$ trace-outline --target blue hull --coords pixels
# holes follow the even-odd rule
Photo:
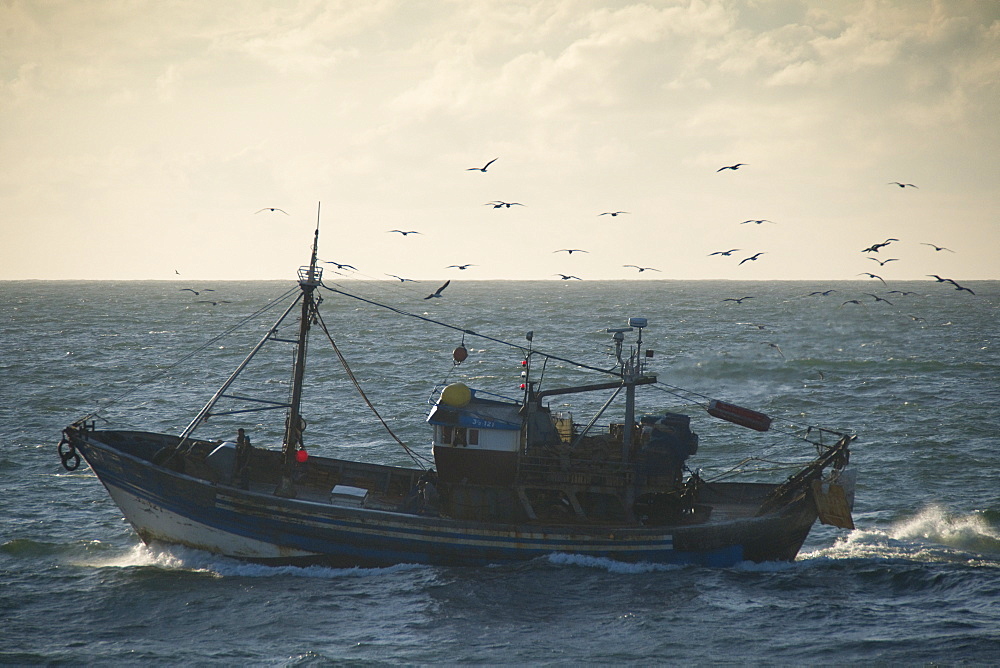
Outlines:
[[[84,433],[72,440],[143,541],[183,545],[230,557],[268,564],[325,564],[333,566],[380,566],[403,563],[473,566],[524,561],[556,553],[564,553],[622,561],[726,567],[745,561],[792,560],[816,519],[816,511],[809,499],[785,508],[778,514],[685,526],[647,527],[632,525],[569,526],[517,525],[454,520],[448,518],[284,498],[212,482],[152,464],[148,457],[131,454]]]

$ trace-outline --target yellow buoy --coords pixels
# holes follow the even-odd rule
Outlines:
[[[469,387],[462,383],[452,383],[444,388],[441,394],[441,402],[449,406],[459,408],[463,407],[468,404],[472,397],[472,393]]]

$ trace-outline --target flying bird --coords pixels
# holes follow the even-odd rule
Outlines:
[[[708,254],[708,256],[718,255],[725,256],[731,256],[732,253],[737,251],[741,249],[731,249],[727,251],[719,251]]]
[[[848,300],[842,303],[841,306],[842,308],[844,305],[851,304],[855,304],[860,305],[863,303],[858,300],[854,299],[850,300]]]
[[[892,291],[888,291],[888,294],[899,294],[903,296],[913,295],[918,293],[911,291],[894,290],[890,290]]]
[[[445,288],[447,288],[450,283],[450,280],[448,280],[433,293],[424,298],[426,300],[434,298],[439,298],[442,296],[441,294]]]
[[[766,345],[770,347],[775,349],[784,360],[784,356],[780,348],[777,344],[769,342],[762,342],[761,341],[762,345]]]
[[[568,280],[572,279],[579,280],[583,280],[578,277],[571,275],[567,275],[559,273],[553,275],[559,276],[562,280]]]
[[[722,167],[717,170],[717,173],[727,169],[732,171],[738,170],[741,166],[745,166],[747,163],[735,163],[737,164]]]
[[[881,301],[886,303],[890,305],[894,305],[891,302],[886,299],[882,298],[877,295],[870,293],[864,293],[866,294],[873,297],[877,303],[878,302]]]
[[[488,162],[482,167],[477,167],[469,168],[465,171],[480,171],[485,173],[490,165],[499,158],[494,158]]]
[[[741,224],[745,224],[752,223],[759,225],[763,223],[770,223],[774,224],[774,222],[766,219],[749,219],[741,222]]]
[[[494,201],[483,204],[491,206],[495,209],[503,208],[504,207],[509,208],[515,205],[522,206],[526,206],[521,203],[516,202]]]
[[[411,230],[407,231],[395,229],[386,232],[393,233],[399,233],[405,237],[410,234],[422,234],[418,231]]]
[[[953,282],[953,280],[948,278],[943,278],[937,275],[927,275],[925,276],[933,277],[935,278],[937,282]]]
[[[890,182],[887,184],[896,185],[901,188],[911,187],[916,188],[918,187],[913,184],[907,183],[903,183],[896,181],[892,182]]]
[[[386,275],[394,278],[400,281],[401,282],[416,282],[412,279],[410,279],[391,274],[384,274]]]
[[[753,296],[743,296],[745,297],[737,298],[725,298],[721,301],[731,301],[740,304],[742,304],[744,300],[754,298]]]
[[[865,275],[871,278],[880,280],[885,285],[886,285],[885,281],[880,276],[870,273],[866,272],[862,272],[856,275]]]
[[[649,267],[642,267],[635,265],[627,264],[622,267],[627,267],[636,268],[641,273],[647,270],[650,270],[659,272],[660,270],[655,268]]]
[[[950,252],[954,252],[953,250],[930,243],[922,242],[921,241],[921,245],[927,245],[933,247],[935,251],[940,251],[944,250]]]
[[[324,261],[324,263],[333,264],[339,269],[347,269],[357,271],[356,267],[348,264],[343,264],[333,261]]]
[[[615,217],[621,214],[627,214],[630,212],[624,211],[615,211],[613,212],[604,212],[600,214],[597,215],[601,216],[606,215],[612,215],[610,216]]]
[[[255,212],[255,214],[265,211],[276,212],[280,212],[286,215],[290,215],[287,212],[280,208],[272,207],[265,207]]]
[[[220,301],[202,300],[198,300],[198,303],[209,303],[213,305],[213,306],[217,306],[221,304],[227,304],[232,302],[224,300]]]
[[[820,291],[815,291],[810,293],[806,296],[813,296],[820,295],[827,296],[831,293],[837,290],[835,289],[828,289],[830,290]]]
[[[899,260],[895,258],[891,258],[884,260],[880,260],[877,258],[868,256],[870,257],[866,258],[877,262],[881,265],[879,266],[883,266],[887,263],[893,261],[897,261]]]
[[[759,252],[754,255],[746,258],[742,260],[741,261],[738,266],[748,261],[756,261],[759,257],[761,255],[765,253],[763,252]]]
[[[888,245],[892,242],[900,240],[893,238],[889,238],[883,242],[874,244],[867,248],[862,250],[861,252],[879,252],[879,249]]]
[[[478,265],[470,264],[464,264],[462,265],[450,265],[445,268],[456,268],[460,270],[465,270],[469,267],[472,266],[476,266]]]
[[[951,283],[955,286],[955,290],[962,291],[966,291],[973,295],[975,295],[975,294],[971,289],[961,286],[956,282],[952,280]]]
[[[200,292],[193,289],[187,288],[182,288],[184,289],[179,289],[179,291],[189,291],[193,293],[195,295],[200,295]]]
[[[552,252],[556,253],[561,252],[566,252],[571,255],[571,254],[575,252],[588,253],[590,252],[585,250],[579,249],[560,249]]]

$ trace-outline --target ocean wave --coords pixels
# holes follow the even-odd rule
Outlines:
[[[346,577],[366,577],[383,574],[429,568],[418,564],[401,564],[383,568],[336,568],[321,566],[272,566],[245,562],[216,555],[196,549],[177,546],[153,546],[138,544],[123,552],[96,559],[90,559],[76,564],[99,568],[117,568],[122,569],[151,567],[163,570],[207,574],[217,577],[247,577],[251,578],[292,577],[323,579],[338,579]]]
[[[800,555],[804,559],[855,559],[900,560],[919,562],[972,562],[1000,567],[1000,533],[981,512],[963,515],[950,512],[939,506],[933,505],[925,508],[912,517],[897,522],[887,529],[875,529],[855,530],[829,547]]]

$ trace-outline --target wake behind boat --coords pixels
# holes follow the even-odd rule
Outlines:
[[[659,384],[646,367],[649,353],[641,341],[646,319],[630,317],[626,327],[609,328],[616,363],[609,370],[532,349],[530,332],[525,345],[504,343],[523,352],[521,394],[511,399],[455,381],[436,391],[428,416],[431,462],[421,450],[401,444],[414,457],[414,468],[308,454],[302,441],[307,422],[301,413],[303,393],[315,389],[305,383],[307,343],[311,329],[319,326],[337,349],[320,311],[319,289],[377,306],[383,306],[323,283],[317,259],[319,231],[317,226],[309,265],[299,269],[297,298],[179,435],[97,428],[94,413],[65,428],[58,450],[64,466],[72,471],[84,458],[144,542],[187,546],[234,558],[270,564],[387,565],[402,563],[477,565],[522,561],[558,552],[631,562],[728,566],[744,561],[793,561],[816,520],[852,529],[853,471],[847,468],[852,435],[809,426],[799,438],[816,454],[781,483],[707,479],[686,465],[700,448],[690,415],[676,412],[636,415],[636,392]],[[295,347],[290,397],[282,403],[235,394],[235,382],[262,348],[273,341]],[[278,408],[286,414],[281,449],[255,448],[242,427],[234,441],[199,439],[194,434],[207,421]],[[701,406],[711,416],[764,433],[772,428],[769,416],[712,398]],[[563,362],[600,376],[600,382],[557,388],[542,387],[547,361]],[[595,416],[580,424],[569,411],[552,409],[550,399],[594,394],[610,395]],[[624,414],[605,423],[603,415],[622,398]],[[279,326],[296,318],[294,339],[280,337]],[[463,344],[453,351],[454,365],[460,365],[468,353]],[[384,307],[402,316],[411,315],[391,306]],[[336,414],[309,418],[336,420]],[[626,347],[626,334],[636,338]]]

